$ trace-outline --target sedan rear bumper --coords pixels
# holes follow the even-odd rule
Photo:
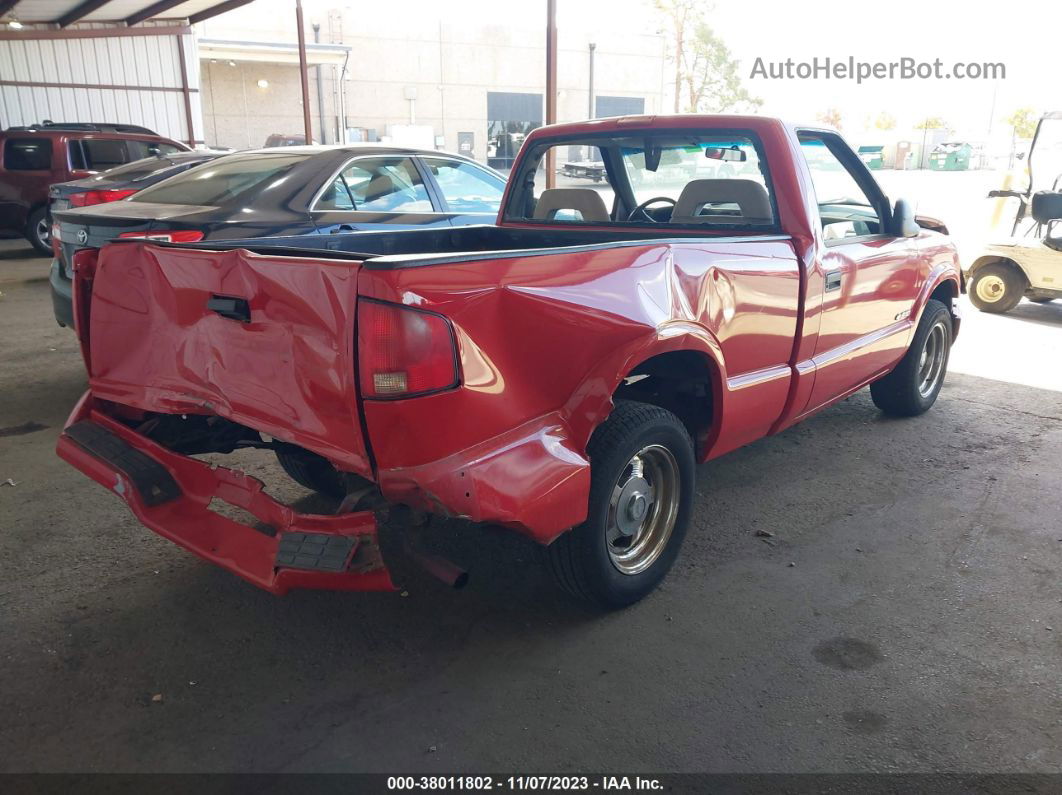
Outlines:
[[[239,471],[209,465],[201,461],[169,451],[97,409],[90,392],[76,406],[57,445],[57,455],[121,497],[146,527],[201,557],[274,594],[281,595],[294,588],[358,591],[395,590],[380,553],[374,516],[371,511],[334,515],[301,514],[267,496],[260,481]],[[260,523],[254,526],[235,521],[211,509],[212,500],[220,500],[250,513]]]
[[[61,263],[57,259],[53,259],[49,275],[50,289],[54,316],[57,322],[61,326],[73,329],[74,325],[72,302],[72,281],[66,277]]]

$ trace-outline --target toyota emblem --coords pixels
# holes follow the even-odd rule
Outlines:
[[[79,230],[76,237],[78,244],[82,245],[86,244],[88,239],[88,235],[86,230]]]

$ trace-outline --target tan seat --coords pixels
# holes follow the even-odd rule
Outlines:
[[[536,204],[533,218],[539,220],[552,220],[560,210],[573,210],[578,212],[583,222],[606,223],[610,221],[610,215],[600,194],[592,189],[560,188],[543,190]]]
[[[737,204],[742,217],[734,220],[746,223],[771,223],[773,219],[772,209],[767,191],[759,182],[746,179],[698,179],[690,182],[685,186],[677,201],[670,220],[671,223],[693,224],[719,222],[719,217],[697,215],[704,205],[723,203]]]

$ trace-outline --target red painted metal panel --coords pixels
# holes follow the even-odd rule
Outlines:
[[[344,469],[368,476],[372,474],[357,412],[354,359],[357,262],[262,256],[239,250],[222,253],[175,249],[133,243],[108,245],[101,252],[94,280],[90,326],[91,388],[96,396],[138,408],[173,413],[214,413],[325,455]],[[246,323],[220,316],[206,306],[214,295],[241,298],[249,303],[251,321]]]

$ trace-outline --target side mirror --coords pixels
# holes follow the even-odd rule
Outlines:
[[[915,219],[915,215],[912,207],[905,199],[898,199],[895,204],[893,212],[893,234],[899,237],[916,237],[920,232],[920,228]]]

